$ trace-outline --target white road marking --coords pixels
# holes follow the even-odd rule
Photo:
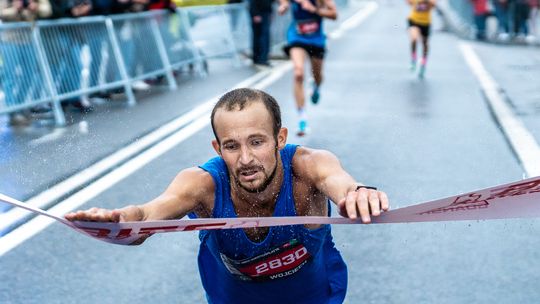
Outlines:
[[[46,135],[40,137],[36,139],[30,141],[29,144],[32,148],[36,146],[47,142],[54,141],[62,137],[62,135],[67,131],[63,128],[56,128],[54,131]]]
[[[28,200],[27,203],[38,208],[44,209],[55,201],[88,183],[94,179],[98,179],[48,210],[52,214],[61,216],[77,208],[111,187],[151,161],[174,147],[197,132],[210,123],[209,114],[220,96],[216,96],[183,115],[137,141],[71,177]],[[55,221],[49,218],[38,216],[0,238],[0,257],[43,230]],[[271,69],[262,71],[236,85],[234,88],[251,87],[258,89],[264,89],[282,77],[293,66],[289,61]],[[5,229],[31,215],[31,212],[20,208],[16,208],[0,215],[0,231]],[[348,24],[347,29],[355,27],[377,8],[377,4],[370,1],[370,5],[343,22]],[[335,31],[344,31],[341,26]],[[118,167],[107,174],[108,171],[116,167]],[[369,13],[362,13],[365,9]],[[352,19],[356,21],[348,21]]]
[[[345,32],[354,28],[358,26],[378,8],[377,2],[367,2],[364,8],[359,11],[351,17],[343,22],[338,28],[338,29],[334,31],[328,35],[331,39],[337,39],[343,36]]]
[[[522,165],[527,175],[531,177],[540,175],[540,148],[532,135],[504,100],[500,87],[487,71],[484,67],[481,61],[469,43],[462,42],[459,47],[467,63],[479,81],[483,90],[494,115],[507,139]]]

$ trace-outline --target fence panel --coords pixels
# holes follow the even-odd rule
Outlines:
[[[193,7],[185,8],[191,30],[191,35],[195,45],[201,52],[201,56],[205,59],[220,57],[234,57],[236,50],[235,42],[232,38],[230,34],[223,30],[228,28],[230,21],[230,17],[225,14],[222,6],[202,6],[200,7]],[[249,37],[244,38],[249,40]]]
[[[454,10],[457,15],[465,22],[471,25],[473,24],[474,15],[473,8],[472,4],[471,4],[470,0],[449,0],[448,2],[450,7]]]
[[[185,65],[194,63],[198,60],[194,54],[197,52],[189,33],[189,25],[187,20],[188,16],[179,10],[173,14],[165,13],[160,15],[156,19],[170,64],[175,70]]]
[[[35,106],[42,103],[51,101],[52,93],[45,85],[46,81],[45,76],[33,35],[34,27],[28,23],[12,23],[0,25],[0,52],[2,59],[2,68],[0,71],[0,83],[3,97],[0,101],[0,113],[5,113],[19,110]]]
[[[56,92],[60,100],[66,100],[85,96],[90,93],[122,86],[122,78],[119,72],[119,64],[113,55],[112,46],[106,26],[104,17],[91,17],[93,18],[66,19],[51,21],[44,21],[39,23],[41,41],[51,72]]]
[[[224,6],[224,13],[228,21],[223,29],[230,33],[232,41],[234,42],[236,51],[245,51],[251,48],[251,37],[252,33],[251,28],[251,22],[249,13],[246,4],[232,4],[230,5]]]
[[[132,14],[120,15],[112,17],[116,36],[125,64],[127,72],[129,78],[135,80],[140,80],[164,74],[166,69],[160,57],[159,48],[153,32],[151,22],[154,14],[146,13]],[[140,17],[144,14],[144,18]]]

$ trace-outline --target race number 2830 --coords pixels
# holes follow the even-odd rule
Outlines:
[[[308,253],[306,248],[302,246],[295,251],[284,256],[276,258],[266,262],[266,261],[260,264],[255,267],[257,275],[259,275],[274,269],[278,269],[284,266],[290,265],[302,260]]]

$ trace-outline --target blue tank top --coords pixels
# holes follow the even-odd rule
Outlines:
[[[304,10],[296,1],[291,1],[292,10],[292,22],[287,31],[287,38],[288,44],[300,43],[324,48],[326,39],[322,26],[323,26],[322,17],[318,15]],[[316,5],[316,0],[309,0],[314,5]]]
[[[317,229],[311,230],[302,225],[270,227],[268,234],[262,242],[253,242],[248,238],[243,229],[213,230],[201,231],[199,236],[201,241],[198,262],[201,279],[209,302],[214,304],[229,303],[342,303],[345,297],[347,285],[347,268],[340,254],[333,244],[330,225],[324,225]],[[237,217],[231,197],[228,170],[222,158],[216,157],[199,167],[211,174],[215,184],[215,200],[213,212],[213,218]],[[283,184],[277,199],[273,216],[297,216],[293,192],[292,160],[297,146],[287,145],[280,151],[284,172]],[[193,218],[197,215],[189,214]]]

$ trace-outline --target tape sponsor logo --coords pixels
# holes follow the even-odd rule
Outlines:
[[[189,231],[207,229],[217,229],[227,224],[224,221],[219,223],[196,224],[184,226],[180,225],[170,226],[148,227],[144,227],[139,229],[129,228],[121,229],[118,231],[114,231],[111,229],[105,228],[83,227],[78,228],[84,231],[91,236],[97,238],[109,239],[116,240],[120,240],[128,238],[134,235],[150,235],[156,233],[170,232],[179,231]]]
[[[474,193],[458,196],[450,205],[421,212],[416,214],[423,215],[450,212],[476,210],[489,208],[490,204],[490,200],[500,199],[508,197],[525,195],[540,192],[540,180],[534,180],[507,186],[491,189],[489,194]]]
[[[457,197],[449,206],[442,207],[433,209],[419,213],[417,214],[421,215],[441,213],[450,212],[472,210],[487,208],[489,205],[489,203],[481,198],[481,195],[475,194],[471,194]]]

